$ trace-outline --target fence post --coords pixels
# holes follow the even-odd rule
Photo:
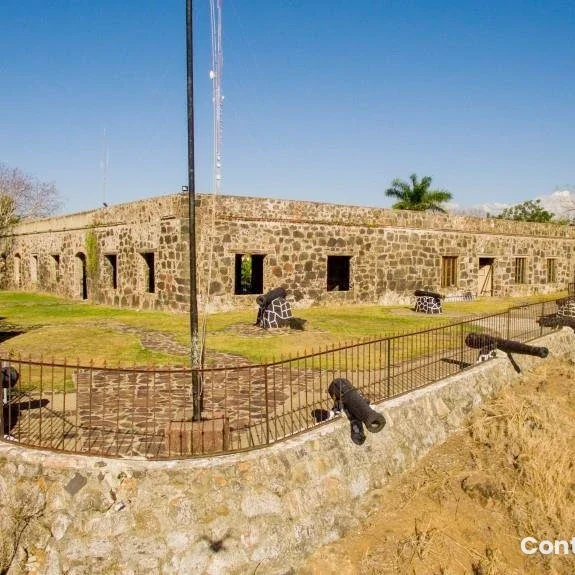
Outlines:
[[[460,365],[460,370],[461,372],[464,368],[465,370],[464,352],[465,348],[463,323],[460,323],[460,359],[459,357]]]
[[[265,402],[265,409],[266,431],[266,444],[270,444],[270,433],[269,410],[269,399],[268,376],[268,363],[263,366],[264,370],[264,380]]]
[[[509,340],[510,338],[510,312],[511,308],[508,308],[507,313],[507,318],[506,335],[506,339]]]
[[[387,341],[387,392],[386,394],[387,398],[391,398],[391,342],[391,338],[388,338]]]

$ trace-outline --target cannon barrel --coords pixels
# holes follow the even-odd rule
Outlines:
[[[287,294],[286,288],[280,287],[272,290],[268,292],[264,295],[261,295],[256,298],[256,301],[260,306],[265,307],[271,303],[274,299],[281,298],[285,298]]]
[[[370,407],[369,402],[347,379],[338,378],[333,380],[329,386],[328,391],[330,395],[336,402],[340,402],[353,419],[357,419],[364,423],[368,430],[373,433],[380,431],[385,425],[386,421],[383,415],[377,412]]]
[[[541,316],[537,321],[540,326],[545,327],[564,327],[564,326],[572,328],[575,332],[575,318],[568,316],[561,315],[557,314],[550,314],[552,315]]]
[[[531,346],[517,341],[500,338],[482,333],[472,332],[467,335],[465,340],[466,346],[476,349],[498,349],[506,353],[515,353],[534,356],[544,358],[548,356],[548,348],[544,347]]]
[[[414,293],[415,296],[420,296],[418,297],[425,296],[432,297],[438,299],[438,300],[443,299],[444,296],[438,293],[424,290],[415,290]]]

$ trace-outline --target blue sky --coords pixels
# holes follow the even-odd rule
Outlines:
[[[575,3],[571,1],[459,1],[224,0],[224,68],[223,193],[381,206],[392,204],[383,194],[395,176],[406,180],[411,172],[433,176],[433,185],[451,191],[457,204],[467,206],[488,202],[516,203],[575,184],[575,42]],[[185,64],[185,0],[0,0],[0,161],[56,184],[65,199],[65,213],[99,207],[103,198],[102,163],[105,131],[109,162],[104,197],[111,204],[180,191],[187,178]],[[197,191],[209,192],[211,184],[211,107],[209,2],[195,0]]]

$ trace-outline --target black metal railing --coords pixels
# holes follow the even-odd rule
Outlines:
[[[0,358],[4,368],[14,367],[20,375],[18,381],[5,395],[2,420],[5,441],[17,441],[20,445],[59,451],[115,457],[144,457],[150,459],[172,459],[242,451],[266,446],[315,427],[314,410],[329,410],[333,404],[326,390],[332,380],[339,377],[348,378],[373,404],[403,394],[473,367],[479,352],[466,346],[465,339],[470,332],[479,332],[522,342],[530,341],[552,330],[537,323],[538,317],[558,312],[555,301],[513,307],[505,312],[470,318],[454,323],[406,334],[377,338],[265,364],[204,369],[198,371],[203,387],[201,420],[193,422],[192,369],[114,368],[30,360],[12,356]]]

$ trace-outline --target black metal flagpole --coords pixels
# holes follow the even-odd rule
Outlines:
[[[189,233],[190,317],[191,345],[192,386],[193,404],[193,420],[197,421],[201,420],[201,377],[197,370],[201,365],[201,350],[198,326],[197,285],[196,272],[196,237],[195,212],[194,123],[193,67],[193,21],[192,0],[186,0],[186,33],[187,55],[187,104],[188,126],[188,189],[189,211]]]

